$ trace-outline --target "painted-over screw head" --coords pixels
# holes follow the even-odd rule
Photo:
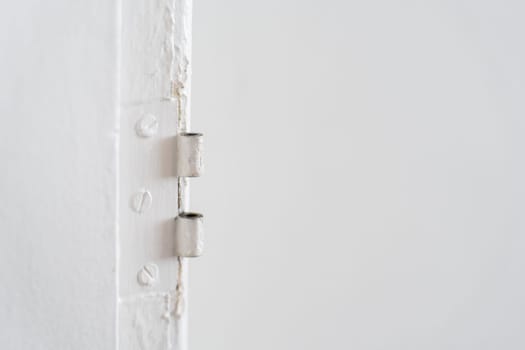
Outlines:
[[[159,124],[158,120],[155,116],[151,114],[147,114],[138,121],[135,126],[135,130],[138,136],[146,138],[153,136],[158,132]]]
[[[152,206],[152,196],[150,192],[144,189],[142,189],[135,193],[131,198],[130,205],[133,210],[138,213],[141,214]]]
[[[149,263],[145,265],[139,270],[139,271],[137,275],[137,280],[141,285],[146,286],[150,286],[154,284],[158,279],[159,275],[159,269],[157,265],[153,263]]]

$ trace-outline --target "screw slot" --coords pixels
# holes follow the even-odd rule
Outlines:
[[[135,130],[138,136],[146,138],[153,136],[158,133],[159,124],[158,120],[154,115],[148,114],[143,117],[137,122],[135,126]]]
[[[157,265],[153,263],[149,263],[145,265],[144,265],[138,273],[137,276],[137,280],[141,285],[146,286],[150,286],[154,284],[158,280],[159,274],[159,269]]]
[[[138,213],[141,214],[152,206],[152,196],[150,192],[146,190],[140,190],[132,196],[130,205],[133,210]]]

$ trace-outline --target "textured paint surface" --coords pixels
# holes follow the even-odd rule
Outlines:
[[[174,219],[178,210],[178,184],[175,175],[175,133],[188,127],[189,113],[189,92],[191,36],[191,2],[187,0],[159,0],[151,1],[131,0],[122,3],[121,70],[120,208],[119,267],[119,349],[124,350],[155,350],[173,349],[182,350],[186,348],[186,317],[175,314],[176,297],[181,290],[176,291],[179,266],[174,254]],[[147,189],[151,196],[151,204],[147,211],[130,210],[129,202],[136,203],[138,208],[142,202],[135,194]],[[154,283],[140,283],[140,276],[148,280],[148,274],[142,275],[144,264],[153,263],[158,267],[158,277]]]
[[[2,267],[0,291],[0,348],[7,350],[46,349],[114,350],[116,346],[116,296],[117,136],[117,5],[115,1],[100,0],[80,1],[59,0],[45,1],[28,0],[3,3],[0,14],[0,113],[2,120],[0,143],[0,192],[6,200],[0,201],[0,263]]]
[[[153,349],[169,349],[173,347],[170,338],[167,336],[172,330],[170,319],[173,317],[165,310],[173,308],[173,297],[167,293],[144,293],[139,296],[121,299],[119,310],[120,318],[130,323],[123,326],[130,327],[129,331],[120,333],[120,349],[142,349],[146,350]]]

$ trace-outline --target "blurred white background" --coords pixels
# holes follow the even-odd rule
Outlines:
[[[358,349],[362,350],[525,349],[524,255],[525,239],[524,95],[525,91],[524,3],[519,1],[406,1],[312,1],[308,0],[226,1],[199,0],[194,4],[193,129],[206,132],[206,174],[192,190],[194,208],[206,213],[207,241],[206,256],[191,263],[190,345],[192,349],[262,350]]]

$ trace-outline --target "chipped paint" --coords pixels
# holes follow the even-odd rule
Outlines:
[[[170,310],[173,298],[169,292],[163,293],[145,293],[131,297],[121,299],[120,304],[120,326],[134,331],[125,333],[125,335],[120,337],[120,349],[151,350],[172,349],[171,339],[168,335],[173,332],[174,323],[172,321],[173,316],[166,310]]]
[[[190,97],[191,83],[190,79],[191,73],[191,28],[192,12],[191,1],[178,0],[175,9],[180,15],[180,22],[175,21],[173,36],[173,50],[174,58],[171,62],[172,65],[170,69],[172,82],[171,85],[172,97],[177,101],[178,111],[177,109],[178,121],[178,132],[185,132],[189,131]]]

